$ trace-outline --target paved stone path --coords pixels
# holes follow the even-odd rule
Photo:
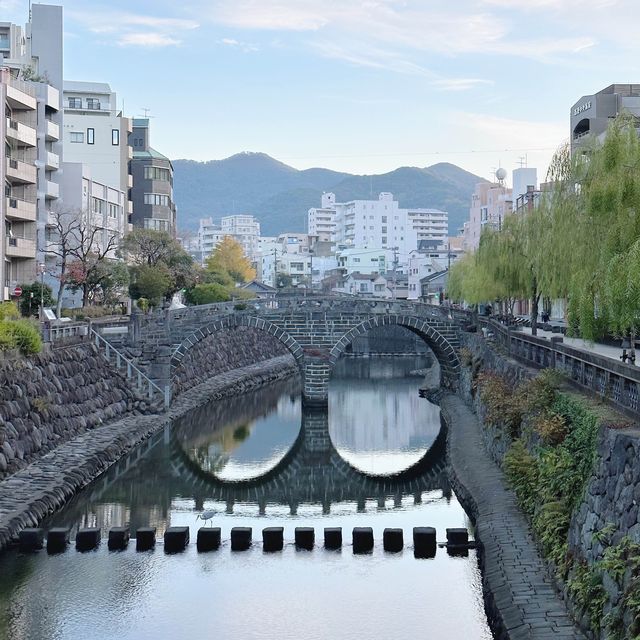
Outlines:
[[[448,445],[453,476],[453,484],[457,494],[475,522],[475,539],[481,543],[480,554],[487,607],[492,625],[499,639],[521,640],[528,639],[585,638],[572,621],[546,570],[545,565],[537,550],[525,518],[518,507],[514,494],[507,488],[502,472],[490,459],[483,446],[477,418],[458,396],[444,394],[441,400],[442,412],[449,426]]]
[[[179,396],[167,414],[130,416],[89,431],[57,448],[22,470],[14,474],[0,483],[0,551],[13,540],[23,528],[37,525],[44,517],[56,511],[76,493],[105,471],[115,462],[152,434],[169,425],[174,419],[211,400],[242,393],[267,383],[293,374],[298,369],[290,356],[283,356],[221,374]]]

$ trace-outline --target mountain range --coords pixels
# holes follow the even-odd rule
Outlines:
[[[181,159],[173,161],[174,171],[174,196],[178,211],[178,228],[180,232],[197,230],[200,218],[212,216],[215,222],[225,215],[246,213],[254,215],[260,221],[262,235],[271,236],[286,232],[305,232],[308,208],[320,206],[322,192],[334,192],[338,202],[360,199],[377,199],[379,192],[391,192],[402,207],[430,207],[449,211],[449,233],[454,236],[468,218],[471,196],[476,184],[485,180],[452,164],[439,163],[426,168],[402,167],[388,173],[377,175],[354,175],[321,168],[297,170],[263,153],[240,153],[225,159],[202,162]]]

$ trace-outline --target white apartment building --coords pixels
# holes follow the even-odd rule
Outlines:
[[[393,269],[394,259],[394,252],[390,249],[358,249],[339,245],[336,251],[337,266],[344,275],[357,272],[363,274],[369,274],[378,273],[383,274]]]
[[[0,228],[0,277],[2,300],[9,300],[18,283],[33,282],[36,276],[36,248],[37,212],[36,207],[37,173],[36,163],[37,143],[36,121],[37,105],[34,87],[13,78],[8,68],[1,68],[0,73],[0,130],[6,152],[0,155],[0,173],[3,181],[5,193],[0,202],[2,221]]]
[[[336,238],[336,209],[335,194],[331,193],[324,193],[321,198],[321,207],[308,209],[308,232],[310,236],[316,236],[319,241],[330,242],[335,242]]]
[[[437,258],[421,252],[412,252],[409,258],[407,273],[408,279],[408,299],[413,300],[419,299],[421,294],[421,287],[420,283],[421,279],[427,276],[441,271],[446,268],[446,262],[442,262]]]
[[[90,167],[92,179],[128,194],[128,190],[133,186],[133,179],[130,173],[130,161],[133,155],[132,149],[129,145],[129,135],[132,130],[132,120],[123,116],[122,111],[117,109],[117,97],[108,84],[104,83],[65,81],[63,95],[64,117],[63,144],[65,162],[78,162]],[[132,205],[127,201],[126,212],[132,214]]]
[[[96,249],[103,251],[110,245],[115,245],[113,249],[106,254],[111,258],[116,258],[116,248],[128,230],[127,194],[93,178],[91,167],[78,163],[71,163],[63,162],[63,190],[65,194],[65,210],[77,213],[83,217],[90,230],[100,229],[95,237]]]
[[[221,229],[223,236],[232,236],[243,248],[246,256],[252,261],[256,260],[259,254],[260,223],[253,215],[230,215],[221,218]]]
[[[340,286],[336,287],[334,291],[362,297],[383,298],[389,298],[393,297],[392,284],[388,278],[376,273],[371,274],[351,273],[344,278]]]
[[[401,209],[391,193],[384,192],[379,194],[378,200],[356,200],[344,203],[336,203],[334,194],[324,194],[321,209],[310,209],[308,216],[309,235],[317,236],[319,240],[329,240],[358,249],[387,248],[396,250],[401,265],[406,265],[407,257],[411,251],[418,249],[420,241],[435,240],[445,244],[448,233],[448,213],[436,209],[420,208]]]
[[[2,100],[3,110],[2,125],[5,142],[5,151],[0,169],[5,186],[3,221],[0,237],[1,243],[0,294],[6,300],[17,284],[34,281],[38,272],[37,265],[45,262],[45,233],[49,212],[60,196],[60,158],[62,151],[61,133],[63,117],[59,102],[62,85],[63,51],[62,6],[34,4],[31,9],[31,21],[23,28],[11,23],[0,23],[0,63],[6,71],[2,71]],[[29,98],[16,100],[18,91]]]
[[[203,265],[224,237],[220,225],[214,223],[212,217],[200,219],[197,237],[197,250],[200,261]]]

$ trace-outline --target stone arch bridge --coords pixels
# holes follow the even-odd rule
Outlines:
[[[164,389],[173,387],[185,360],[193,350],[197,350],[204,340],[211,339],[218,332],[239,327],[251,327],[273,337],[283,344],[295,360],[301,374],[304,402],[311,405],[326,405],[328,396],[328,386],[334,364],[354,338],[375,328],[393,325],[403,327],[416,334],[431,348],[440,365],[442,387],[456,389],[460,368],[458,353],[458,320],[443,308],[407,301],[367,300],[339,297],[309,297],[281,298],[238,304],[229,303],[189,307],[146,315],[133,315],[129,330],[129,344],[138,347],[139,360],[150,374],[151,379]]]

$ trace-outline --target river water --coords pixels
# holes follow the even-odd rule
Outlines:
[[[111,526],[156,526],[159,539],[168,525],[189,525],[192,543],[183,554],[165,555],[160,542],[154,551],[137,553],[133,543],[123,552],[108,552],[105,541],[97,551],[81,554],[71,548],[62,555],[4,553],[0,558],[0,638],[15,640],[123,640],[212,638],[231,639],[342,639],[465,638],[479,640],[491,638],[482,604],[481,581],[474,550],[464,557],[450,556],[440,547],[433,559],[414,559],[411,536],[413,526],[434,526],[442,542],[448,527],[472,526],[448,484],[443,431],[438,407],[417,395],[422,378],[413,373],[427,364],[422,358],[345,358],[339,362],[331,384],[328,411],[307,411],[301,405],[297,380],[279,382],[244,396],[208,405],[182,419],[117,464],[47,522],[45,526],[100,526],[104,538]],[[218,551],[198,555],[194,544],[202,510],[216,512],[208,524],[221,527],[223,544]],[[350,546],[353,526],[373,526],[376,547],[371,555],[354,555]],[[285,527],[285,550],[271,555],[262,551],[261,529],[267,526]],[[230,528],[251,525],[255,545],[247,552],[231,553],[229,545]],[[395,555],[383,552],[382,533],[386,526],[404,528],[405,550]],[[313,551],[297,551],[293,542],[295,526],[314,526],[317,546]],[[340,552],[322,549],[323,527],[342,526],[344,545]]]

